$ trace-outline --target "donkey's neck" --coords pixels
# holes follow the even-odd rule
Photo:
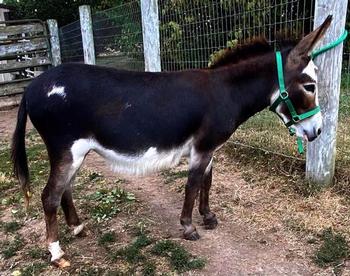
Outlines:
[[[220,68],[218,71],[224,79],[224,83],[228,83],[230,87],[230,96],[234,119],[237,127],[255,114],[261,111],[270,105],[271,98],[277,79],[275,66],[274,53],[272,52],[240,63],[228,66],[220,72]]]

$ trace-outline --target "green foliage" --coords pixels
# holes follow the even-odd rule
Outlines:
[[[186,170],[177,171],[171,170],[165,170],[161,172],[161,174],[164,178],[165,179],[165,183],[168,184],[173,182],[178,179],[185,178],[188,176],[188,171]]]
[[[29,249],[27,254],[33,259],[39,259],[46,260],[47,258],[46,253],[47,252],[42,249],[38,247],[34,247]]]
[[[323,267],[331,265],[338,265],[343,260],[349,256],[349,248],[347,243],[345,237],[340,234],[336,234],[330,229],[326,229],[323,233],[321,237],[323,243],[316,253],[314,259],[317,265]]]
[[[23,226],[16,221],[12,221],[12,222],[5,223],[3,224],[3,228],[5,233],[13,233],[20,229]]]
[[[21,276],[28,276],[37,275],[47,267],[47,263],[33,263],[28,266],[22,269],[21,270]]]
[[[118,258],[122,258],[123,259],[130,263],[136,263],[145,260],[145,258],[141,251],[141,249],[147,246],[152,243],[151,239],[146,236],[147,235],[141,234],[143,235],[138,236],[134,242],[130,245],[123,248],[117,251],[113,256],[114,259]]]
[[[204,259],[200,258],[193,258],[193,256],[185,250],[185,248],[172,241],[168,240],[164,240],[156,243],[153,248],[152,251],[153,254],[161,256],[168,258],[172,267],[179,272],[183,272],[194,269],[200,269],[204,267],[206,263]]]
[[[98,191],[93,194],[88,196],[91,205],[89,208],[93,218],[99,222],[105,220],[109,220],[114,216],[121,211],[122,204],[127,203],[131,203],[135,201],[135,197],[133,194],[126,191],[118,187],[112,190],[102,189]]]
[[[107,244],[112,243],[116,241],[115,232],[106,232],[108,233],[104,233],[100,238],[99,237],[98,244],[102,246],[106,246]]]
[[[1,253],[5,259],[8,259],[15,255],[16,255],[17,251],[19,251],[24,245],[23,239],[19,236],[16,236],[14,240],[11,242],[5,242],[1,247]]]

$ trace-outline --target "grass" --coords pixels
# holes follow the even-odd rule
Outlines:
[[[164,178],[164,182],[165,184],[169,184],[172,183],[178,179],[186,178],[188,175],[188,171],[186,170],[174,171],[176,170],[165,170],[161,172],[161,174]]]
[[[113,259],[121,258],[125,260],[130,263],[136,263],[145,260],[145,257],[141,251],[141,249],[151,244],[152,242],[153,241],[144,234],[142,234],[136,238],[136,240],[129,245],[119,250],[113,255]]]
[[[186,251],[186,249],[180,245],[170,240],[163,240],[156,243],[152,249],[152,253],[156,255],[166,257],[170,263],[173,269],[179,272],[184,272],[189,270],[198,269],[202,269],[205,265],[206,261],[201,258],[196,258]]]
[[[349,257],[349,247],[344,236],[343,235],[334,233],[330,227],[329,229],[324,230],[321,236],[322,244],[318,250],[316,251],[314,259],[315,263],[321,267],[326,267],[331,265],[336,266],[340,264],[343,260]]]
[[[2,246],[1,253],[5,259],[8,259],[15,255],[24,245],[24,241],[23,240],[20,236],[16,236],[13,241],[9,242],[5,242]]]
[[[99,222],[108,220],[114,217],[118,213],[119,213],[124,205],[132,203],[135,201],[135,197],[133,194],[126,191],[119,187],[110,190],[105,188],[98,191],[86,197],[88,201],[89,199],[90,204],[89,208],[92,218]]]
[[[104,233],[100,238],[99,237],[98,244],[102,246],[106,246],[111,243],[114,243],[116,241],[116,237],[115,232],[111,231],[113,232],[108,232]]]
[[[19,275],[24,276],[28,276],[37,275],[45,269],[48,265],[49,264],[41,262],[39,263],[33,263],[26,267],[21,269],[20,272],[21,274]]]
[[[3,227],[2,227],[5,233],[14,233],[22,227],[22,225],[16,221],[11,221],[13,222],[3,223]]]
[[[45,252],[42,248],[36,247],[32,247],[34,248],[29,248],[27,253],[30,258],[34,259],[38,259],[47,260],[47,255],[46,250]]]

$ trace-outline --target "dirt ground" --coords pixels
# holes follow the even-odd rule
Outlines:
[[[259,192],[241,177],[240,173],[234,163],[221,151],[216,153],[213,174],[213,184],[211,193],[212,207],[219,220],[219,226],[214,230],[205,230],[201,225],[201,219],[196,209],[194,213],[194,221],[202,238],[196,242],[181,240],[182,233],[179,220],[183,199],[183,193],[176,191],[173,186],[164,184],[164,177],[160,174],[139,178],[126,176],[122,176],[128,180],[122,188],[135,194],[138,199],[144,203],[144,208],[150,220],[156,222],[149,231],[159,232],[163,237],[179,240],[191,253],[207,258],[207,263],[204,269],[190,272],[189,275],[331,275],[331,271],[317,267],[311,260],[311,247],[296,235],[280,226],[283,222],[271,220],[271,227],[259,227],[259,219],[253,224],[244,218],[245,212],[238,210],[249,209],[249,215],[259,217],[259,204],[250,201],[249,197],[243,198],[250,192],[255,193]],[[9,141],[15,125],[17,108],[12,110],[0,112],[0,140]],[[106,177],[112,179],[116,177],[102,159],[95,154],[90,154],[85,162],[84,167],[99,171]],[[238,209],[227,208],[227,204],[238,199],[243,202]],[[44,237],[44,223],[37,221],[39,234],[41,242]],[[84,244],[88,247],[89,236],[81,238]],[[182,164],[180,168],[185,169],[186,164]],[[29,122],[28,128],[32,127]],[[261,197],[265,196],[262,192]]]

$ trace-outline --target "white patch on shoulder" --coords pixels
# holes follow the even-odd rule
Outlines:
[[[71,148],[73,159],[73,166],[78,166],[82,161],[88,151],[93,150],[95,151],[105,158],[111,164],[112,170],[118,173],[123,173],[137,175],[144,175],[164,169],[176,166],[180,161],[181,157],[188,155],[192,146],[192,138],[187,141],[182,145],[173,149],[165,151],[160,151],[155,147],[151,147],[147,150],[141,153],[133,155],[122,154],[110,149],[105,148],[94,139],[90,138],[91,139],[79,139],[74,142]]]
[[[47,93],[48,98],[49,97],[53,95],[58,95],[64,98],[66,97],[65,88],[62,86],[56,86],[54,85],[52,89]]]
[[[316,83],[317,81],[317,75],[316,73],[318,68],[317,67],[313,61],[314,60],[310,60],[310,61],[307,66],[303,69],[302,73],[307,75],[311,77]]]
[[[59,241],[57,241],[49,244],[48,249],[50,251],[51,255],[51,262],[58,260],[64,255],[64,251],[60,248]]]

